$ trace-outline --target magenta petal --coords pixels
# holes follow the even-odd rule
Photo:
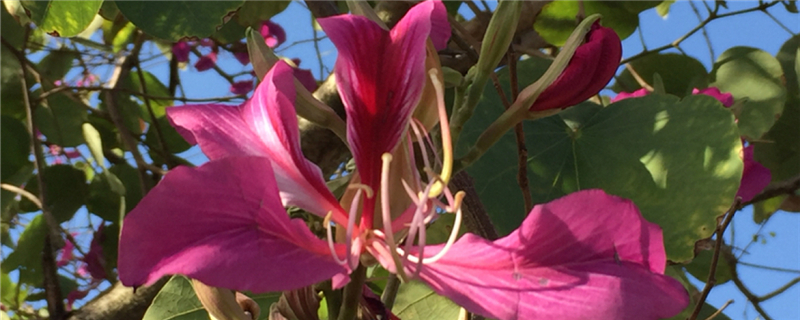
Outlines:
[[[103,252],[102,242],[104,241],[105,235],[103,232],[104,224],[101,224],[95,233],[90,245],[90,251],[84,256],[83,260],[86,264],[86,271],[95,279],[105,279],[107,275],[105,268],[105,258]]]
[[[271,20],[265,20],[262,24],[259,30],[262,37],[264,37],[267,45],[272,48],[276,47],[286,41],[286,34],[283,28],[279,25],[270,21]]]
[[[694,88],[691,94],[702,94],[707,95],[713,97],[722,103],[726,107],[731,107],[734,103],[734,99],[731,93],[722,93],[718,88],[714,87],[710,87],[705,89],[700,89]]]
[[[751,145],[743,149],[744,167],[743,174],[740,185],[736,195],[742,198],[743,203],[751,200],[765,188],[770,184],[772,178],[769,169],[757,162],[753,158],[753,152],[754,146]]]
[[[188,43],[184,41],[180,41],[175,43],[172,48],[172,52],[178,62],[187,62],[189,59],[189,54],[191,49]]]
[[[630,98],[641,97],[648,95],[650,93],[646,88],[643,88],[636,90],[633,92],[618,92],[617,96],[610,100],[611,103]]]
[[[235,94],[240,95],[245,95],[252,90],[253,90],[253,80],[246,80],[244,81],[238,81],[233,83],[230,87],[230,91]]]
[[[208,285],[257,292],[291,290],[322,281],[346,270],[334,261],[326,242],[315,237],[302,220],[289,218],[280,201],[277,187],[269,162],[256,157],[232,157],[212,161],[198,168],[179,167],[171,171],[139,204],[125,219],[120,240],[118,268],[121,281],[129,287],[153,283],[164,275],[181,274],[199,280]],[[343,256],[345,250],[344,245],[337,245],[337,252]]]
[[[235,58],[243,65],[248,65],[250,62],[249,53],[246,51],[241,51],[239,52],[235,52],[233,53]]]
[[[212,52],[199,58],[197,62],[195,64],[195,68],[199,71],[205,71],[214,67],[217,59],[217,54],[214,52]]]
[[[458,241],[442,259],[422,267],[419,277],[435,291],[451,299],[468,310],[488,317],[502,319],[656,319],[672,317],[689,304],[688,294],[680,283],[663,274],[666,262],[660,228],[644,220],[630,201],[606,194],[600,190],[588,190],[574,193],[546,204],[536,206],[518,229],[506,237],[493,242],[468,234]],[[426,247],[426,257],[439,251],[442,246]],[[407,271],[413,271],[416,265],[408,264]]]
[[[267,74],[254,93],[252,98],[239,107],[220,105],[195,105],[167,109],[168,117],[181,135],[190,143],[198,143],[205,154],[212,160],[233,156],[259,156],[268,158],[272,164],[284,204],[299,207],[324,217],[328,212],[333,212],[333,222],[346,223],[347,219],[336,198],[331,194],[324,181],[320,169],[303,156],[299,141],[299,131],[294,106],[295,94],[292,69],[284,62],[279,62]]]
[[[406,128],[412,112],[420,98],[425,81],[426,42],[432,30],[432,17],[438,9],[445,10],[440,2],[423,2],[413,7],[389,33],[365,17],[350,15],[341,15],[317,20],[339,51],[335,67],[337,86],[346,109],[348,139],[358,169],[365,184],[376,189],[382,154],[393,150]]]

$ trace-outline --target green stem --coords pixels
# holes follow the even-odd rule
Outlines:
[[[350,283],[347,284],[344,289],[344,295],[342,304],[337,320],[355,320],[358,313],[360,298],[361,300],[363,286],[366,280],[366,268],[360,264],[350,275],[351,279]]]
[[[526,108],[521,108],[514,105],[507,110],[480,135],[474,145],[465,156],[455,161],[453,172],[461,171],[476,161],[510,129],[514,127],[518,123],[525,119],[528,111]]]

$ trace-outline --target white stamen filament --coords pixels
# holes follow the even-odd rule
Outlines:
[[[348,223],[346,229],[346,245],[348,254],[346,259],[348,265],[354,270],[356,266],[353,265],[352,252],[352,237],[355,226],[356,217],[358,213],[358,205],[361,199],[361,195],[365,190],[369,190],[368,186],[367,189],[362,188],[358,188],[351,204],[348,219]]]
[[[395,242],[391,224],[392,220],[391,219],[389,189],[389,182],[390,166],[392,159],[392,155],[388,153],[383,153],[382,158],[381,185],[381,211],[383,223],[384,239],[389,248],[391,254],[392,253],[396,252],[397,248]],[[398,255],[392,254],[391,256],[396,268],[401,279],[406,280],[401,259]]]
[[[326,216],[323,221],[323,225],[325,226],[327,234],[327,240],[330,251],[332,256],[337,264],[342,265],[347,264],[349,267],[349,258],[350,254],[348,250],[347,257],[344,259],[340,259],[337,254],[335,249],[335,245],[333,237],[330,219],[332,215],[332,210]]]
[[[414,263],[419,263],[426,264],[433,263],[437,261],[443,257],[450,249],[456,240],[458,235],[462,219],[462,215],[461,204],[462,200],[465,194],[462,190],[456,194],[455,199],[454,207],[457,208],[455,213],[456,217],[453,228],[447,242],[443,248],[437,254],[432,257],[420,259],[417,257],[412,255],[408,255],[407,258],[410,261]],[[398,251],[399,254],[403,254],[405,257],[405,253],[401,251]]]

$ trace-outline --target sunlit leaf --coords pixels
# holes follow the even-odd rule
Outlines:
[[[70,37],[75,36],[82,32],[92,21],[99,10],[103,2],[102,0],[68,1],[33,1],[27,0],[21,2],[37,26],[52,36],[63,37]]]
[[[237,19],[239,24],[256,28],[260,25],[260,23],[271,18],[275,15],[286,9],[290,3],[290,1],[259,1],[249,0],[244,2],[241,9],[239,10]]]
[[[204,1],[200,2],[194,1],[178,1],[160,2],[138,1],[116,1],[117,6],[120,12],[137,27],[141,28],[145,32],[151,35],[162,39],[176,41],[184,37],[190,37],[205,38],[214,33],[224,22],[223,18],[233,13],[243,4],[242,0],[236,1]]]
[[[640,1],[632,2],[610,1],[561,1],[553,1],[544,7],[534,23],[534,29],[548,42],[557,46],[562,46],[578,23],[576,18],[581,4],[583,5],[585,16],[597,13],[603,14],[602,25],[614,29],[623,40],[633,33],[639,24],[638,13],[657,5],[662,1]]]
[[[544,203],[572,192],[585,189],[600,188],[607,192],[633,200],[647,219],[663,227],[668,258],[678,261],[691,260],[694,241],[709,236],[714,229],[715,218],[729,207],[738,187],[743,165],[739,155],[741,145],[732,114],[713,98],[706,96],[691,96],[681,101],[672,96],[652,94],[646,97],[624,100],[603,108],[590,103],[580,104],[552,117],[525,123],[528,158],[529,185],[535,203]],[[526,215],[522,202],[522,196],[516,180],[518,167],[516,140],[510,131],[467,171],[475,178],[481,199],[500,233],[505,234],[516,228]],[[464,129],[459,146],[462,150],[503,110],[496,92],[488,87],[485,97]],[[520,83],[532,82],[541,66],[523,61],[520,65]],[[506,72],[502,71],[499,75],[504,80]]]
[[[424,284],[416,281],[404,283],[399,288],[392,312],[401,319],[430,319],[453,320],[458,319],[461,308],[450,300],[437,294]]]
[[[182,276],[177,275],[172,277],[156,296],[144,315],[143,320],[206,320],[210,317],[198,299],[191,284],[190,280]]]
[[[738,124],[742,135],[750,139],[758,139],[769,130],[783,111],[784,104],[786,100],[786,89],[782,83],[783,71],[777,59],[763,50],[746,47],[734,47],[721,54],[716,61],[712,75],[716,80],[710,86],[717,87],[723,92],[730,92],[737,99],[746,99],[740,110],[736,110],[739,120]]]
[[[663,81],[666,92],[681,97],[691,94],[692,88],[705,88],[708,84],[708,73],[703,65],[697,60],[691,57],[683,55],[671,53],[665,54],[651,54],[630,62],[631,66],[642,78],[646,82],[652,86],[654,77],[657,72]],[[612,88],[615,92],[633,92],[641,87],[631,74],[627,69],[620,74]]]

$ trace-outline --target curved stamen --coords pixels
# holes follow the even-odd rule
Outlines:
[[[406,253],[414,244],[414,240],[417,235],[418,230],[420,229],[424,230],[425,228],[424,216],[423,212],[425,208],[426,202],[427,202],[425,198],[421,198],[414,202],[416,208],[410,224],[406,242]],[[429,192],[432,185],[430,183],[424,191],[423,194],[427,194]],[[421,245],[424,246],[424,242],[421,242]],[[406,258],[405,254],[403,258]]]
[[[391,253],[393,253],[391,256],[397,270],[403,270],[402,262],[399,256],[395,254],[397,247],[395,243],[394,237],[391,224],[390,200],[389,191],[389,180],[390,166],[392,159],[392,155],[388,153],[384,153],[381,158],[382,158],[381,187],[381,211],[383,222],[383,228],[385,236],[384,240],[388,246]]]
[[[412,118],[412,121],[410,121],[410,125],[417,139],[420,148],[424,166],[430,168],[432,168],[428,157],[426,144],[422,133],[421,132],[425,128],[420,128],[420,124],[418,124],[419,120]]]
[[[348,250],[346,259],[340,259],[337,254],[335,249],[335,245],[332,232],[331,224],[330,220],[332,216],[332,211],[329,211],[325,217],[323,221],[323,225],[325,226],[327,234],[327,240],[328,244],[331,254],[337,264],[342,265],[347,264],[349,267],[349,257],[350,255]]]
[[[429,75],[436,93],[439,117],[442,139],[443,159],[441,175],[441,182],[437,183],[431,191],[428,197],[434,197],[439,195],[446,186],[452,173],[453,161],[453,154],[451,137],[446,109],[444,102],[444,85],[438,80],[437,75],[438,71],[434,69],[429,70]]]
[[[346,230],[346,241],[345,239],[348,254],[346,258],[347,264],[354,270],[352,255],[352,237],[355,226],[356,218],[358,214],[358,205],[361,199],[361,194],[369,190],[369,187],[365,185],[361,185],[364,187],[357,187],[358,189],[355,194],[351,203]]]
[[[374,194],[374,193],[373,189],[369,186],[365,184],[359,183],[351,183],[348,187],[348,189],[356,189],[363,190],[366,194],[368,198],[372,198]]]
[[[447,242],[443,248],[437,254],[432,257],[420,259],[417,257],[412,255],[408,255],[407,259],[415,263],[420,263],[426,264],[433,263],[437,261],[443,257],[449,250],[452,246],[458,236],[459,231],[462,219],[462,215],[461,204],[465,194],[462,190],[455,194],[455,201],[454,206],[456,209],[456,218],[454,222],[454,226],[449,238]]]

